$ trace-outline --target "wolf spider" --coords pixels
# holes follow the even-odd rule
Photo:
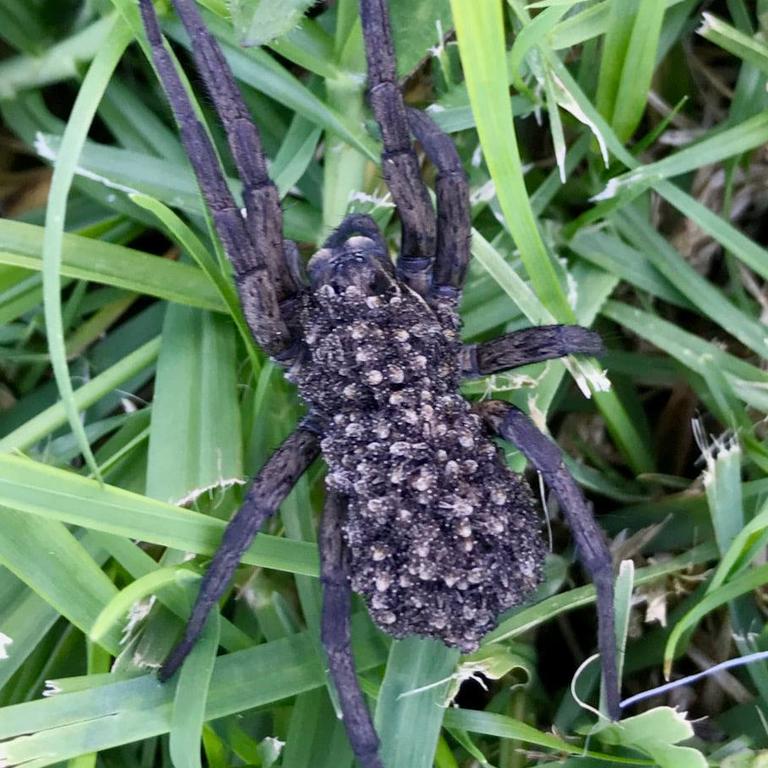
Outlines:
[[[139,0],[156,67],[219,238],[232,265],[244,314],[256,341],[295,381],[310,412],[255,477],[243,504],[230,523],[206,573],[185,632],[160,669],[160,680],[171,678],[194,645],[210,611],[225,590],[244,550],[321,451],[328,465],[327,498],[319,535],[324,591],[322,637],[353,751],[365,768],[380,766],[377,737],[356,678],[350,643],[349,613],[352,589],[364,596],[375,624],[394,637],[426,634],[469,653],[495,624],[501,612],[526,600],[539,582],[545,552],[532,496],[525,479],[507,469],[490,437],[498,434],[518,447],[553,491],[571,525],[579,556],[596,584],[601,655],[609,715],[616,720],[619,710],[613,614],[612,566],[605,540],[558,449],[522,411],[500,400],[471,405],[457,393],[461,380],[574,353],[599,354],[603,348],[598,334],[577,326],[545,326],[507,334],[489,342],[467,346],[460,342],[458,304],[468,264],[471,227],[468,186],[455,146],[423,112],[405,107],[397,82],[386,0],[360,0],[368,70],[368,98],[383,138],[382,172],[396,205],[403,237],[395,265],[380,231],[370,216],[349,215],[308,262],[305,277],[295,244],[284,239],[278,190],[270,179],[259,136],[216,41],[206,29],[193,0],[172,0],[192,42],[193,57],[222,123],[244,188],[245,216],[231,194],[206,131],[196,117],[164,43],[151,0]],[[435,214],[412,144],[413,136],[437,169]]]

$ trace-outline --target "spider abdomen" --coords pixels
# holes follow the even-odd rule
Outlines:
[[[352,588],[366,598],[372,617],[384,630],[398,637],[413,634],[434,636],[465,651],[472,651],[505,609],[524,601],[539,582],[543,550],[532,497],[525,481],[500,465],[495,446],[482,434],[480,426],[462,398],[448,395],[439,399],[435,424],[448,429],[426,442],[414,428],[428,423],[414,425],[390,414],[390,437],[367,442],[364,432],[352,447],[344,430],[330,430],[322,445],[329,464],[328,485],[348,495],[349,509],[345,532],[351,554]],[[366,432],[383,421],[381,412],[362,419]]]
[[[394,637],[416,634],[436,637],[467,652],[474,649],[505,609],[524,601],[539,582],[544,550],[532,497],[525,480],[504,467],[480,420],[458,391],[460,345],[454,311],[447,305],[436,313],[418,296],[396,286],[389,295],[370,297],[348,289],[342,297],[325,288],[308,300],[304,321],[311,356],[296,375],[303,397],[327,419],[321,450],[328,464],[327,484],[349,498],[348,515],[344,529],[351,557],[352,588],[365,597],[375,623]]]

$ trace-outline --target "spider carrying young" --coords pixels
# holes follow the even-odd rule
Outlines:
[[[437,638],[466,652],[474,650],[504,610],[525,601],[539,583],[545,551],[532,495],[524,478],[508,470],[491,438],[497,434],[517,446],[555,494],[571,526],[579,555],[597,587],[599,641],[609,716],[619,718],[618,683],[613,626],[613,579],[610,555],[587,502],[564,465],[561,452],[520,410],[500,400],[471,405],[457,391],[461,380],[570,354],[600,354],[603,345],[595,332],[576,326],[546,326],[508,334],[489,342],[468,346],[461,344],[458,305],[470,255],[470,215],[468,185],[455,147],[425,113],[405,107],[397,81],[386,0],[361,0],[360,9],[368,70],[368,98],[383,139],[382,174],[395,202],[401,225],[401,249],[394,265],[377,225],[367,216],[350,214],[308,262],[305,278],[295,243],[283,239],[281,207],[276,187],[270,179],[259,136],[216,41],[206,29],[193,0],[172,0],[191,39],[194,59],[225,130],[244,189],[245,217],[229,190],[206,131],[198,121],[164,44],[151,0],[139,0],[156,67],[216,229],[233,268],[244,314],[256,341],[295,381],[310,413],[255,477],[243,505],[233,518],[206,573],[184,635],[164,663],[159,678],[169,679],[183,662],[201,632],[209,612],[226,589],[245,549],[303,472],[321,453],[328,465],[326,502],[319,535],[324,590],[322,637],[353,751],[364,768],[380,766],[377,737],[356,677],[350,646],[349,612],[352,589],[364,597],[375,624],[394,637],[416,634]],[[435,212],[412,143],[414,137],[437,170]]]

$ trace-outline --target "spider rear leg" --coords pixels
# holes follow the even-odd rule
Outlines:
[[[430,196],[422,179],[417,157],[412,147],[406,111],[397,80],[395,59],[386,0],[360,0],[360,11],[368,68],[369,102],[381,131],[384,148],[382,155],[382,174],[396,204],[401,223],[402,241],[397,267],[399,275],[412,289],[425,296],[430,286],[437,234],[437,227]]]
[[[599,356],[605,352],[601,336],[592,330],[577,325],[550,325],[530,328],[513,332],[479,344],[465,345],[462,351],[462,372],[465,377],[475,377],[493,374],[517,367],[574,354],[581,354]]]
[[[203,629],[208,614],[227,588],[243,554],[265,522],[277,509],[299,478],[319,454],[319,437],[314,430],[299,427],[272,455],[264,467],[254,480],[241,507],[227,525],[220,544],[202,580],[199,592],[183,636],[166,659],[158,674],[159,680],[164,681],[173,676],[193,647]]]
[[[464,282],[470,257],[471,219],[468,182],[455,146],[449,137],[443,133],[428,115],[416,109],[407,109],[409,128],[421,144],[428,158],[438,170],[435,187],[437,202],[437,239],[435,263],[429,295],[454,297],[458,295]]]
[[[348,555],[342,536],[342,525],[346,509],[346,501],[342,496],[329,490],[323,514],[320,533],[321,577],[323,585],[322,642],[327,654],[330,672],[338,695],[350,744],[358,761],[363,768],[383,768],[378,755],[378,738],[358,682],[351,647],[350,623],[351,595]]]
[[[570,526],[580,560],[592,579],[597,593],[598,645],[601,657],[603,680],[609,717],[614,721],[620,718],[618,665],[614,624],[614,582],[612,562],[603,532],[596,523],[591,509],[574,479],[563,463],[563,456],[558,446],[538,430],[532,420],[516,407],[500,401],[491,401],[480,405],[479,410],[494,431],[516,446],[543,477],[546,484],[553,491]]]
[[[250,203],[254,211],[247,226],[229,189],[208,135],[196,116],[171,57],[165,47],[157,18],[151,0],[139,0],[143,22],[151,48],[153,61],[180,130],[183,143],[217,232],[232,265],[246,318],[256,341],[269,354],[283,359],[290,358],[297,342],[287,325],[280,307],[280,301],[290,298],[293,282],[289,269],[274,267],[279,260],[282,265],[282,233],[275,234],[272,224],[276,221],[277,231],[282,227],[279,205],[256,204],[260,194],[265,200],[272,198],[269,180],[258,182]],[[252,167],[241,167],[242,173],[260,173],[259,164],[264,162],[260,148]],[[237,119],[237,147],[247,145],[243,120]],[[263,242],[255,244],[248,227],[265,235]],[[220,74],[222,82],[233,77],[224,63]],[[220,51],[215,42],[206,46],[206,51]],[[181,10],[189,11],[187,4],[182,0]],[[271,271],[281,276],[273,280]],[[197,33],[192,40],[204,39]],[[281,250],[276,252],[277,239]]]

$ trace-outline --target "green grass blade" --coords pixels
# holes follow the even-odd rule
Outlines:
[[[624,66],[624,58],[626,54],[637,14],[637,4],[632,0],[618,0],[609,5],[608,26],[604,39],[595,106],[608,121],[612,122]]]
[[[52,765],[87,751],[99,751],[169,732],[171,726],[173,687],[160,684],[154,677],[145,675],[134,679],[114,681],[95,679],[93,684],[82,690],[5,708],[0,726],[0,759],[12,764],[33,761],[40,766]],[[205,719],[210,720],[279,701],[324,685],[323,663],[315,655],[313,643],[306,633],[301,633],[216,659],[206,704]],[[363,672],[382,663],[385,657],[381,646],[366,628],[367,621],[353,621],[358,669]],[[243,675],[242,669],[248,669],[249,675]]]
[[[241,427],[238,399],[237,364],[233,327],[225,318],[187,307],[173,306],[167,309],[156,376],[149,447],[146,494],[155,498],[176,503],[192,503],[210,493],[220,498],[226,490],[243,482]]]
[[[0,99],[10,100],[18,95],[19,91],[47,85],[78,76],[82,63],[91,61],[104,46],[114,22],[112,17],[103,17],[79,32],[50,47],[39,56],[23,56],[7,59],[0,64]]]
[[[196,582],[200,580],[200,575],[186,568],[167,567],[169,568],[155,568],[145,575],[137,579],[114,596],[103,608],[90,629],[89,636],[95,642],[100,643],[105,635],[116,627],[121,632],[132,607],[142,599],[160,591],[167,586],[173,586],[182,585],[187,582]]]
[[[411,768],[430,768],[433,764],[437,741],[445,710],[444,697],[460,656],[457,650],[447,648],[437,640],[410,637],[392,643],[384,678],[376,706],[375,723],[381,742],[380,752],[384,765],[389,768],[407,765]]]
[[[353,757],[344,729],[343,721],[338,718],[325,689],[320,688],[298,697],[292,715],[283,756],[282,768],[351,768]]]
[[[118,245],[72,234],[65,234],[63,238],[61,272],[63,276],[122,288],[126,290],[205,309],[224,311],[223,303],[203,273],[195,268]],[[42,271],[43,228],[33,225],[4,219],[0,221],[0,263],[19,266],[29,270]]]
[[[471,5],[457,0],[452,0],[451,4],[468,91],[483,151],[507,225],[516,243],[534,290],[547,310],[561,322],[573,322],[574,317],[538,229],[525,186],[509,102],[506,70],[497,65],[506,55],[503,33],[504,27],[500,0]]]
[[[757,555],[762,549],[768,535],[768,501],[761,506],[756,516],[737,533],[727,551],[722,554],[721,560],[710,584],[710,590],[724,584],[729,575],[742,571]],[[734,493],[726,494],[721,494],[719,487],[713,501],[718,504],[717,508],[719,513],[722,503],[730,503]],[[740,487],[737,498],[742,496],[742,491]],[[731,514],[727,508],[725,514]]]
[[[704,616],[718,607],[765,585],[768,581],[768,564],[751,569],[727,582],[709,593],[696,604],[675,626],[669,636],[664,651],[664,669],[666,679],[670,676],[672,661],[679,652],[678,648],[681,638],[691,630]]]
[[[145,369],[153,363],[159,352],[159,339],[154,339],[126,356],[117,363],[72,393],[75,409],[84,409],[92,405],[129,379]],[[67,413],[62,402],[57,402],[28,420],[0,440],[0,451],[25,450],[68,422]]]
[[[95,622],[102,609],[116,593],[116,588],[83,546],[62,524],[52,521],[43,526],[33,517],[8,508],[0,508],[3,535],[0,539],[0,562],[73,624],[87,634]],[[100,644],[112,653],[118,652],[120,634],[116,627],[100,638]],[[36,556],[40,552],[46,552],[50,555],[44,561]]]
[[[178,674],[170,726],[169,751],[174,768],[202,768],[200,745],[205,717],[205,704],[208,694],[216,656],[220,632],[220,621],[218,611],[212,611],[208,618],[202,633]]]
[[[744,527],[744,515],[742,501],[741,470],[742,452],[737,442],[727,441],[710,449],[705,447],[705,458],[707,465],[704,477],[704,486],[712,518],[715,539],[722,555],[726,553]]]
[[[47,337],[52,366],[66,414],[73,432],[77,437],[82,452],[93,473],[99,478],[99,470],[90,448],[75,400],[67,364],[64,331],[62,320],[60,271],[67,198],[76,170],[77,161],[100,100],[118,63],[131,39],[130,34],[114,17],[105,41],[98,51],[80,89],[63,136],[59,159],[54,170],[48,202],[42,252],[43,268],[43,290]]]
[[[626,653],[626,648],[632,604],[632,598],[634,586],[634,563],[630,560],[625,560],[620,563],[618,575],[615,582],[614,611],[614,624],[616,637],[617,657],[617,672],[619,681],[621,681]],[[601,684],[600,697],[600,710],[604,717],[607,710],[607,702],[605,686]]]
[[[212,555],[217,548],[225,525],[223,521],[161,502],[109,485],[100,486],[97,482],[20,457],[0,455],[0,503],[32,515],[157,544],[186,552]],[[242,562],[304,575],[318,576],[316,548],[306,543],[287,540],[260,534],[243,557]]]
[[[755,37],[751,37],[708,12],[703,12],[702,17],[702,25],[697,31],[700,35],[768,75],[768,44]]]
[[[0,665],[0,687],[5,688],[9,681],[34,651],[40,641],[60,618],[59,613],[37,594],[9,572],[4,571],[0,580],[0,618],[1,633],[10,641],[3,644],[5,657]]]
[[[611,15],[601,65],[601,85],[604,71],[606,74],[606,86],[601,90],[598,85],[597,107],[604,115],[608,116],[619,140],[625,141],[633,134],[645,111],[654,68],[656,64],[656,53],[666,4],[665,0],[644,0],[640,2],[620,0],[611,4]]]

